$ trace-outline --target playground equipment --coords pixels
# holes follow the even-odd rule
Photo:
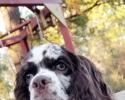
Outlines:
[[[65,43],[65,45],[69,51],[74,52],[74,49],[72,41],[69,30],[68,31],[68,27],[64,18],[62,9],[61,8],[62,1],[60,0],[29,0],[31,1],[27,0],[0,0],[0,6],[25,6],[29,8],[30,9],[35,12],[38,17],[40,16],[41,20],[45,22],[42,23],[44,23],[43,27],[46,27],[46,20],[49,16],[51,18],[50,14],[52,14],[58,19],[59,23],[60,30],[63,36]],[[38,25],[38,23],[36,18],[32,18],[31,20],[27,21],[26,21],[20,25],[16,27],[16,28],[9,31],[11,33],[17,30],[20,30],[20,34],[17,36],[2,40],[1,39],[2,44],[6,46],[10,46],[17,43],[21,43],[20,44],[22,48],[24,56],[29,50],[29,49],[28,45],[26,41],[27,35],[28,33],[26,29],[22,30],[22,27],[27,27],[32,30],[31,31],[37,27]],[[34,9],[36,5],[43,5],[45,6],[43,10],[39,11],[36,10],[38,9]],[[0,38],[6,36],[7,34],[7,33],[1,36],[0,37]],[[50,23],[52,24],[52,19]]]

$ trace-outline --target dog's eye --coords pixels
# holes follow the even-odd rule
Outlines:
[[[33,74],[27,74],[26,77],[26,79],[31,79],[33,76]]]
[[[27,74],[26,77],[26,81],[29,85],[30,80],[33,78],[33,74]]]
[[[67,68],[66,68],[65,64],[61,63],[60,63],[56,65],[56,70],[62,71],[66,71]]]

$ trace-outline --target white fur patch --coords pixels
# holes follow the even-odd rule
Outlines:
[[[29,89],[30,93],[30,100],[64,100],[68,100],[68,96],[66,92],[65,94],[66,91],[64,90],[67,89],[70,84],[70,77],[65,76],[62,74],[57,74],[53,71],[51,71],[45,68],[40,68],[38,73],[34,76],[30,83]],[[42,75],[45,76],[49,78],[51,78],[52,82],[49,84],[48,89],[48,93],[45,95],[40,94],[43,96],[41,96],[39,95],[37,99],[34,97],[38,94],[37,93],[32,86],[34,80],[37,76],[41,75],[40,76]],[[54,97],[52,93],[55,92],[57,93],[55,97]]]
[[[55,59],[59,59],[57,58],[62,55],[63,52],[62,51],[61,47],[55,44],[45,44],[43,45],[42,45],[31,50],[31,55],[32,55],[28,60],[28,62],[33,62],[37,65],[39,72],[31,79],[29,87],[30,95],[30,100],[68,100],[68,96],[66,92],[66,90],[69,86],[70,84],[70,77],[64,75],[60,73],[57,73],[48,69],[43,66],[42,67],[38,64],[43,60],[43,58],[47,57],[51,59],[51,58]],[[47,84],[47,90],[46,90],[44,94],[44,92],[39,94],[37,90],[32,87],[33,85],[33,83],[36,77],[38,78],[38,76],[43,76],[47,77],[51,79],[51,83]]]
[[[71,80],[70,76],[67,76],[67,77],[62,74],[61,74],[57,76],[59,77],[59,79],[63,86],[67,89],[69,87],[70,83],[70,78]]]
[[[33,57],[29,58],[28,62],[35,62],[33,63],[38,64],[41,60],[42,62],[43,57],[45,57],[57,59],[62,53],[61,47],[55,44],[45,44],[40,46],[39,46],[32,49],[31,52],[32,56]],[[44,54],[45,52],[45,56]]]

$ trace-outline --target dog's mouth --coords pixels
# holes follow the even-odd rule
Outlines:
[[[53,91],[47,88],[43,88],[45,89],[42,89],[35,91],[34,100],[63,100],[58,96],[56,91]]]
[[[35,95],[34,100],[64,100],[59,97],[60,96],[55,95],[56,93],[54,91],[53,93],[49,94],[51,93],[47,93],[37,94]]]

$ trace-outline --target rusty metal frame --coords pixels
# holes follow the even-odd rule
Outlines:
[[[46,3],[56,3],[60,4],[63,2],[60,0],[0,0],[0,6],[28,6],[26,7],[37,5],[44,5]],[[72,41],[71,35],[68,28],[65,26],[60,22],[59,21],[60,25],[59,23],[60,27],[60,29],[64,39],[65,43],[66,46],[69,51],[74,52],[74,47]],[[35,21],[31,21],[31,26],[36,24],[33,23],[37,23]],[[23,43],[22,45],[24,45]]]

